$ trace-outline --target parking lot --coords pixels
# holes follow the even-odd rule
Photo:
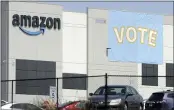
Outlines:
[[[104,75],[99,76],[71,77],[66,77],[64,78],[67,84],[68,82],[73,83],[75,79],[76,80],[81,80],[81,79],[85,80],[87,84],[85,88],[89,88],[85,95],[83,94],[84,90],[76,90],[77,95],[76,93],[73,97],[71,93],[72,92],[73,94],[73,89],[67,89],[65,90],[67,94],[63,93],[65,94],[60,95],[58,94],[60,90],[55,86],[51,85],[43,85],[47,87],[46,91],[39,91],[33,90],[35,93],[35,95],[28,94],[31,88],[26,87],[24,93],[18,93],[17,86],[24,83],[31,84],[35,85],[34,81],[35,82],[43,84],[46,84],[46,82],[51,81],[59,82],[59,80],[63,80],[63,78],[59,78],[37,79],[29,79],[6,81],[1,82],[11,84],[13,83],[13,85],[9,92],[13,93],[11,96],[9,93],[9,101],[1,103],[3,106],[3,103],[23,103],[32,104],[38,107],[43,108],[46,106],[48,106],[56,109],[59,104],[59,108],[65,106],[69,106],[68,104],[74,103],[79,106],[74,110],[84,109],[82,108],[87,107],[89,107],[95,110],[98,109],[102,109],[102,108],[106,109],[106,107],[110,109],[120,109],[127,110],[126,108],[132,109],[143,110],[145,109],[145,103],[151,95],[153,92],[148,96],[147,97],[145,90],[143,94],[139,89],[137,84],[138,84],[139,79],[143,77],[141,76],[128,76],[114,75],[116,76],[106,74]],[[154,92],[159,92],[164,90],[154,90]],[[120,106],[111,106],[113,105],[117,105],[118,102]],[[130,86],[130,90],[129,89],[123,89],[126,88]],[[41,95],[39,94],[44,94],[45,93],[48,95]],[[93,80],[93,83],[89,82],[89,81]],[[146,99],[142,96],[146,95]],[[109,92],[105,93],[105,91],[106,90]],[[105,103],[106,100],[109,103]],[[103,89],[100,90],[101,86]],[[74,102],[79,102],[79,105],[78,103]]]

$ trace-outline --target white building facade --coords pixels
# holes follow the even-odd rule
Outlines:
[[[5,76],[1,78],[4,80],[25,79],[51,77],[62,77],[62,69],[60,69],[62,66],[62,27],[59,28],[59,26],[62,26],[62,8],[61,6],[42,4],[31,3],[15,2],[4,2],[3,6],[7,9],[2,10],[5,18],[3,22],[6,28],[4,29],[3,34],[4,34],[2,42],[6,43],[2,45],[6,48],[6,54],[2,52],[6,58],[2,59],[5,61],[3,70],[2,75]],[[49,87],[48,83],[55,87],[55,81],[51,81],[46,83],[46,81],[35,81],[15,82],[14,80],[13,87],[13,102],[23,101],[24,102],[32,99],[36,96],[33,96],[39,94],[43,91],[46,91],[42,95],[49,94]],[[44,34],[41,34],[37,36],[32,36],[25,34],[26,30],[36,32],[40,26],[41,24],[45,25],[45,30]],[[6,87],[4,92],[9,101],[11,101],[12,87],[12,82],[5,83]],[[62,89],[62,85],[59,81],[59,89]],[[54,25],[55,19],[59,19],[58,20],[55,25]],[[60,90],[58,94],[62,94]],[[53,27],[53,25],[56,26],[56,28]],[[38,11],[38,7],[40,8]],[[35,23],[33,22],[35,19]],[[32,34],[38,34],[34,33]],[[1,95],[4,96],[4,94]]]
[[[143,64],[139,63],[123,62],[117,62],[109,61],[108,57],[107,57],[106,53],[108,46],[108,25],[107,23],[109,10],[103,9],[88,9],[88,63],[88,75],[98,75],[105,74],[112,75],[108,77],[108,84],[116,84],[131,85],[139,91],[142,96],[146,99],[150,96],[152,92],[159,91],[168,90],[173,89],[174,85],[174,77],[166,77],[169,76],[174,76],[173,53],[174,48],[173,47],[173,17],[171,16],[163,16],[163,64]],[[97,86],[89,86],[88,88],[88,92],[90,92],[94,91],[97,87],[99,85],[103,85],[105,81],[100,81],[103,79],[101,78],[96,79],[96,83],[95,83]],[[102,20],[106,20],[106,22],[101,22],[97,23],[96,21],[97,19]],[[92,80],[88,82],[89,85],[93,85],[93,84]],[[113,75],[124,75],[122,76],[111,76]],[[147,76],[157,76],[155,77],[146,77]],[[129,75],[133,76],[134,77],[129,77]]]
[[[2,16],[3,29],[1,29],[2,34],[1,45],[2,72],[1,79],[4,80],[27,79],[40,78],[75,77],[79,76],[84,77],[89,76],[105,75],[106,72],[109,75],[132,75],[136,76],[138,75],[142,76],[142,64],[133,63],[113,62],[109,61],[106,54],[106,50],[108,47],[108,40],[107,23],[96,23],[96,19],[105,19],[107,22],[108,16],[108,10],[94,9],[88,9],[87,13],[64,12],[62,6],[36,3],[22,2],[4,2],[2,10],[3,18]],[[46,97],[44,96],[49,96],[49,87],[58,85],[58,96],[61,101],[74,100],[82,100],[88,98],[88,93],[93,92],[100,86],[105,84],[105,78],[103,77],[76,78],[66,79],[51,80],[33,81],[27,81],[13,82],[13,102],[26,102],[31,101],[39,96]],[[131,85],[137,89],[142,94],[144,98],[147,98],[152,92],[167,89],[171,89],[171,87],[166,87],[166,78],[158,78],[157,85],[143,85],[142,77],[108,77],[108,84],[126,84]],[[173,17],[167,16],[164,20],[163,32],[164,42],[164,65],[158,65],[158,70],[157,75],[164,76],[166,75],[166,65],[173,65]],[[12,82],[2,84],[2,93],[3,99],[11,101],[12,87]],[[14,15],[19,15],[19,23],[21,23],[22,15],[27,15],[23,19],[23,27],[18,24],[12,23],[15,18]],[[45,30],[40,29],[39,24],[37,24],[37,20],[41,20],[45,19]],[[25,19],[35,20],[35,24],[31,21],[31,26],[28,26],[29,22],[27,22],[27,26],[25,28]],[[30,34],[26,34],[29,30]],[[32,18],[28,18],[29,15]]]

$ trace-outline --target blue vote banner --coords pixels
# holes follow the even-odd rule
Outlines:
[[[109,11],[108,24],[108,42],[110,50],[108,50],[108,57],[110,61],[133,62],[138,63],[158,64],[162,64],[163,62],[163,16],[159,15],[150,15],[142,13],[123,12],[110,10],[112,11]]]

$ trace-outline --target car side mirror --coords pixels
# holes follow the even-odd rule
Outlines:
[[[94,93],[89,93],[89,96],[92,96],[93,94]]]

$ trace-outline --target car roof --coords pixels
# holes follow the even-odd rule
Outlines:
[[[4,101],[6,100],[1,100],[1,102],[8,103],[10,102]]]
[[[3,110],[3,109],[6,110],[10,109],[11,110],[10,108],[11,108],[12,105],[17,104],[30,104],[35,105],[31,103],[8,103],[0,108]],[[22,110],[20,109],[12,108],[15,110]],[[39,108],[40,108],[40,107],[39,106]]]
[[[108,87],[130,87],[132,86],[126,85],[108,85]],[[100,87],[104,87],[106,86],[102,86]]]
[[[0,109],[3,110],[22,110],[24,109],[12,108],[14,109],[8,108],[4,108],[6,109]]]
[[[2,107],[7,107],[17,104],[30,104],[35,105],[31,103],[7,103],[7,104]]]
[[[0,101],[6,102],[8,101],[2,100]]]
[[[7,104],[2,106],[1,108],[4,109],[8,109],[15,103],[9,103]]]
[[[152,92],[155,93],[174,93],[174,91],[170,90],[172,91],[164,91]]]

